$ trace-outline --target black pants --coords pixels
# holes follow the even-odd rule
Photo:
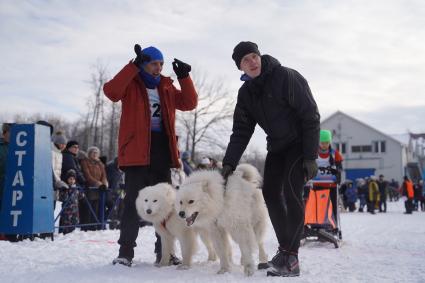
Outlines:
[[[126,194],[124,200],[124,208],[121,221],[120,232],[120,236],[118,243],[120,244],[119,257],[134,258],[134,249],[139,230],[139,217],[136,209],[135,202],[139,191],[145,187],[155,185],[161,182],[171,183],[170,160],[170,156],[168,144],[168,138],[164,135],[152,132],[151,149],[151,164],[148,166],[131,166],[122,168],[125,174],[125,185],[124,189]],[[161,244],[160,237],[156,235],[157,239],[155,246],[155,253],[161,253]]]
[[[382,212],[386,212],[387,210],[387,204],[386,197],[383,197],[383,195],[381,195],[380,200],[379,207],[379,211]]]
[[[268,153],[265,164],[263,190],[263,194],[272,224],[281,249],[291,252],[298,253],[299,247],[304,225],[304,205],[302,196],[303,192],[304,181],[302,149],[301,145],[297,144],[280,153]]]
[[[410,198],[405,201],[405,205],[406,213],[408,214],[412,214],[414,208],[413,199]]]

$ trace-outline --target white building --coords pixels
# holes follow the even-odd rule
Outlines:
[[[321,122],[321,128],[331,130],[333,134],[333,146],[341,152],[344,158],[343,165],[344,171],[343,178],[353,180],[360,177],[367,177],[373,175],[378,176],[382,173],[387,180],[395,179],[400,182],[405,174],[408,163],[415,162],[408,145],[374,128],[344,113],[338,111]]]

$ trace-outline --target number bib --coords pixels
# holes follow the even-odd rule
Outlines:
[[[160,100],[157,88],[153,89],[147,89],[149,99],[151,115],[151,131],[154,131],[158,132],[162,131],[162,127],[161,108]]]

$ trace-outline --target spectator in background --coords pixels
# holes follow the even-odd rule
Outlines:
[[[106,168],[106,174],[109,186],[109,187],[113,192],[117,192],[121,187],[124,183],[124,172],[119,169],[118,163],[118,159],[116,156],[115,158],[107,163]]]
[[[5,178],[6,169],[7,161],[8,148],[10,139],[10,131],[13,124],[9,123],[3,123],[2,126],[2,136],[0,139],[0,210],[1,208],[2,198],[3,194]]]
[[[401,190],[402,191],[402,195],[406,198],[405,203],[405,207],[406,211],[405,214],[412,214],[413,210],[414,189],[414,186],[411,180],[406,176],[404,176],[404,179]]]
[[[183,152],[181,158],[183,166],[184,173],[188,176],[193,172],[194,168],[194,167],[190,159],[191,159],[190,154],[188,151],[184,151],[186,152]]]
[[[82,160],[81,165],[86,181],[87,192],[86,193],[88,199],[96,215],[98,215],[99,207],[99,189],[107,189],[108,185],[104,164],[99,160],[100,152],[99,148],[93,146],[89,148],[87,152],[88,158]],[[89,220],[91,224],[96,221],[93,215],[90,214]],[[92,225],[88,230],[95,230]]]
[[[357,186],[358,190],[359,206],[358,212],[362,212],[364,211],[364,207],[367,205],[368,195],[368,182],[362,178],[361,178],[359,179],[358,180]]]
[[[62,156],[61,152],[66,146],[67,141],[65,137],[62,132],[57,132],[53,136],[54,128],[51,124],[46,121],[41,120],[36,122],[36,124],[46,126],[50,128],[50,133],[52,140],[52,146],[51,144],[52,151],[52,171],[53,193],[53,203],[54,209],[56,206],[56,202],[58,199],[58,191],[62,188],[66,188],[69,186],[61,180]]]
[[[422,193],[421,195],[420,202],[421,211],[425,211],[425,191],[423,185],[423,180],[420,180],[418,186],[420,186],[420,189]]]
[[[398,201],[399,197],[399,190],[400,186],[399,186],[398,182],[393,179],[392,179],[388,187],[388,191],[389,197],[390,202],[394,201]]]
[[[65,150],[62,151],[62,162],[61,175],[61,179],[66,182],[66,178],[67,172],[71,169],[75,171],[76,177],[76,182],[80,187],[84,185],[86,181],[83,173],[78,159],[77,156],[79,152],[79,144],[77,141],[71,140],[72,141],[68,141],[66,145]]]
[[[372,214],[375,214],[375,209],[379,207],[380,196],[379,191],[379,187],[375,176],[371,176],[369,181],[368,188],[368,212]]]
[[[421,180],[419,180],[417,184],[414,185],[414,210],[417,211],[421,210],[420,208],[423,196],[423,181]]]
[[[13,123],[3,123],[2,126],[2,136],[0,139],[0,209],[1,211],[2,200],[5,182],[5,177],[7,164],[7,160],[8,150],[10,139],[10,132],[13,125]],[[0,233],[0,240],[7,240],[12,242],[16,242],[17,240],[17,235],[4,235]]]
[[[346,204],[350,212],[354,212],[356,208],[357,194],[357,189],[354,187],[352,182],[348,182],[347,184],[346,182],[345,198],[346,196]]]
[[[82,196],[83,192],[76,182],[77,178],[76,170],[71,169],[67,171],[64,177],[69,188],[62,188],[59,193],[59,199],[62,203],[62,212],[60,218],[60,226],[73,226],[79,224],[79,200]],[[62,228],[59,228],[59,233],[67,234],[75,230],[75,227],[66,227]]]
[[[63,159],[62,152],[66,147],[67,141],[66,137],[61,131],[57,131],[52,137],[53,146],[52,147],[52,162],[54,178],[54,207],[56,206],[56,202],[59,198],[59,190],[68,188],[67,184],[61,180],[62,166]]]
[[[378,184],[380,196],[379,208],[379,212],[383,212],[386,213],[387,211],[387,205],[386,200],[387,202],[388,188],[388,182],[384,180],[384,175],[381,174],[379,177]]]
[[[222,169],[222,165],[221,163],[221,168],[219,168],[219,163],[216,159],[209,157],[210,161],[210,168],[213,169]]]
[[[111,221],[109,227],[110,229],[114,229],[119,227],[120,220],[122,213],[123,207],[123,203],[121,200],[118,204],[117,200],[120,198],[123,199],[124,197],[123,191],[124,183],[124,172],[119,169],[118,162],[118,158],[116,157],[107,163],[106,168],[106,174],[110,190],[107,195],[107,204],[108,211],[106,215],[109,215]]]
[[[198,165],[197,169],[200,170],[207,170],[211,168],[211,160],[207,157],[203,157],[201,160],[201,161]]]

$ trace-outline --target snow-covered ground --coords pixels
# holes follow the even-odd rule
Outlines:
[[[206,251],[202,246],[195,258],[195,263],[192,269],[187,271],[178,270],[174,267],[157,268],[153,266],[154,256],[153,251],[155,238],[153,227],[141,228],[137,242],[138,246],[135,251],[135,266],[130,268],[122,266],[112,266],[111,261],[117,255],[118,247],[116,241],[119,236],[119,231],[74,232],[65,236],[57,234],[54,241],[37,239],[32,242],[28,240],[18,243],[0,242],[0,282],[26,282],[146,282],[221,282],[281,282],[285,280],[295,282],[425,282],[425,212],[417,212],[412,215],[403,215],[403,204],[400,200],[398,203],[389,203],[388,213],[372,215],[365,213],[341,213],[341,219],[344,242],[341,248],[335,249],[332,244],[316,243],[309,243],[300,249],[301,277],[293,279],[275,278],[266,277],[265,271],[257,271],[252,278],[244,277],[241,266],[235,265],[231,274],[217,275],[218,262],[206,263]],[[265,245],[271,259],[276,249],[276,241],[270,224]],[[234,245],[233,263],[238,263],[240,254],[238,248]]]

